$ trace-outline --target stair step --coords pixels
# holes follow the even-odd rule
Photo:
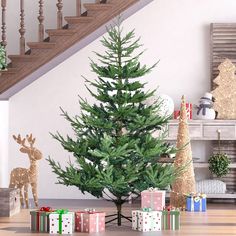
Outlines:
[[[28,42],[27,45],[32,49],[50,49],[55,47],[56,43],[44,42]]]
[[[82,5],[85,7],[89,12],[89,10],[93,11],[97,11],[108,10],[112,8],[114,6],[111,4],[105,4],[99,3],[101,4],[97,3],[99,4],[93,3],[87,3]]]
[[[85,16],[83,17],[65,17],[65,20],[70,24],[86,23],[89,23],[94,20],[94,17],[91,17]]]
[[[27,55],[8,55],[8,57],[11,61],[18,62],[31,62],[37,60],[38,58],[37,56]]]
[[[46,32],[49,36],[70,36],[78,32],[76,30],[66,29],[47,29]]]

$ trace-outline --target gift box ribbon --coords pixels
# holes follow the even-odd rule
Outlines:
[[[63,214],[67,214],[69,212],[68,209],[59,209],[53,212],[55,214],[59,214],[59,234],[62,234],[62,216]]]

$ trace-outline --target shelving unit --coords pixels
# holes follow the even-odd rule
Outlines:
[[[189,133],[191,141],[214,141],[218,139],[218,134],[220,131],[221,140],[234,141],[236,140],[236,120],[189,120],[188,125],[189,123]],[[179,120],[171,120],[167,126],[165,130],[167,132],[167,136],[166,140],[170,141],[174,141],[177,139],[178,125]],[[215,194],[207,194],[208,198],[218,199],[236,199],[236,191],[235,193]],[[208,162],[194,162],[194,167],[199,169],[208,168],[209,165]],[[236,173],[235,176],[229,177],[230,182],[236,182]],[[236,162],[230,164],[230,169],[236,169]],[[159,132],[155,132],[154,136],[159,136]],[[235,147],[235,156],[236,154],[236,145]],[[165,160],[161,161],[165,163]]]

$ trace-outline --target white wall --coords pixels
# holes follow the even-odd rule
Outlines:
[[[137,35],[142,37],[143,43],[147,49],[142,61],[150,65],[160,59],[160,63],[154,71],[144,78],[149,82],[147,89],[159,86],[159,91],[170,95],[175,101],[176,105],[179,104],[181,95],[185,94],[190,102],[196,103],[199,97],[210,89],[209,26],[211,22],[236,22],[236,0],[156,0],[145,8],[126,20],[124,25],[127,30],[135,28]],[[55,133],[58,129],[63,134],[72,134],[70,127],[66,121],[60,116],[60,106],[71,114],[78,114],[80,110],[78,103],[78,94],[92,101],[84,86],[84,80],[80,75],[84,75],[90,79],[96,79],[95,75],[90,72],[88,57],[94,57],[92,51],[102,51],[101,43],[97,40],[77,53],[10,99],[10,135],[17,133],[26,134],[32,132],[37,139],[36,144],[42,151],[46,159],[49,155],[64,164],[68,161],[68,157],[74,158],[69,153],[65,152],[57,142],[50,137],[49,132]],[[40,198],[85,198],[76,188],[55,185],[56,178],[46,160],[39,161],[40,167],[39,192]],[[27,166],[29,162],[24,154],[19,154],[18,145],[10,138],[9,163],[10,169],[17,166]],[[196,155],[203,155],[203,153],[197,149]]]
[[[7,101],[0,101],[0,187],[7,187],[8,185],[8,177],[7,179],[8,173],[8,158],[7,160],[8,154],[8,143],[9,121],[9,102]]]

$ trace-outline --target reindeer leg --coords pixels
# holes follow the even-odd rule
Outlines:
[[[35,183],[31,183],[33,197],[34,199],[35,206],[38,207],[38,201],[37,188],[37,184]]]
[[[28,194],[28,183],[24,185],[24,198],[27,210],[29,207]]]
[[[24,207],[23,194],[22,193],[23,189],[23,185],[19,185],[21,186],[17,186],[20,190],[20,197],[21,207]]]

